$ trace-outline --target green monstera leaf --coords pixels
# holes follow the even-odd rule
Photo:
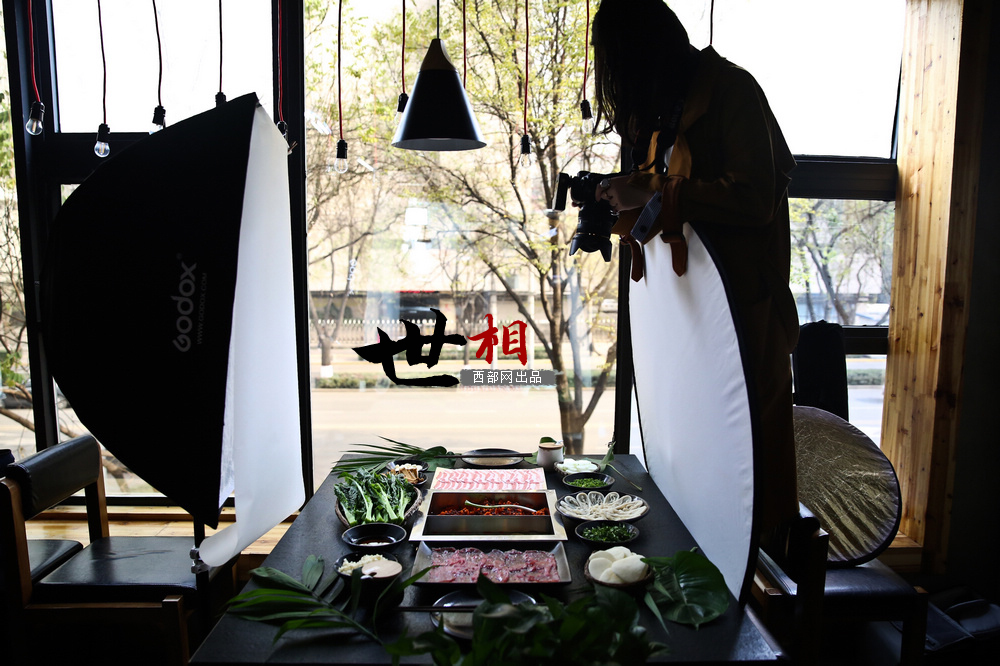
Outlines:
[[[673,557],[651,557],[642,559],[652,568],[655,577],[645,596],[646,604],[662,622],[664,618],[678,623],[689,624],[697,627],[716,618],[727,610],[729,603],[729,592],[722,575],[716,566],[700,553],[693,551],[680,551]]]

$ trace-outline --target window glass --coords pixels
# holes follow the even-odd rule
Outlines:
[[[101,5],[107,75],[107,122],[113,132],[149,131],[158,96],[159,57],[152,3],[127,0],[102,0]],[[175,0],[157,3],[163,62],[162,99],[168,125],[214,107],[216,94],[220,89],[220,57],[218,4],[192,0]],[[95,132],[103,117],[102,95],[104,70],[102,59],[97,3],[72,0],[52,0],[60,132]],[[270,114],[272,105],[271,32],[271,3],[267,0],[224,0],[223,11],[221,90],[231,99],[254,91]]]
[[[14,166],[13,144],[9,121],[10,113],[7,75],[5,67],[0,76],[0,195],[2,199],[0,214],[0,308],[0,375],[3,379],[0,400],[0,449],[9,449],[17,460],[35,450],[34,434],[28,426],[32,420],[30,393],[30,376],[24,305],[24,285],[21,258],[21,249]]]
[[[795,0],[718,0],[715,4],[712,46],[724,57],[748,70],[759,81],[794,154],[890,157],[901,60],[904,17],[904,0],[844,0],[840,2],[806,2]],[[694,45],[700,48],[709,45],[709,3],[702,0],[673,0],[669,3],[685,26]]]
[[[577,222],[576,208],[548,217],[557,172],[616,172],[618,146],[581,135],[579,106],[583,75],[584,8],[580,2],[547,16],[540,2],[532,17],[532,62],[528,128],[535,145],[549,145],[543,161],[527,167],[516,166],[523,123],[523,23],[508,16],[469,13],[467,86],[488,146],[482,150],[420,154],[390,147],[400,87],[401,15],[396,1],[346,5],[344,16],[342,100],[336,86],[336,19],[333,5],[307,17],[308,198],[310,285],[312,324],[314,471],[319,482],[342,452],[359,443],[384,443],[380,436],[424,447],[443,445],[454,451],[493,446],[532,452],[541,437],[550,436],[589,454],[603,453],[613,435],[614,359],[617,300],[617,246],[606,263],[599,252],[567,253]],[[424,336],[433,334],[436,309],[446,321],[444,333],[466,339],[467,345],[444,343],[437,365],[408,365],[404,352],[396,355],[392,369],[401,379],[481,370],[482,380],[470,386],[419,388],[393,384],[382,364],[364,361],[354,350],[377,342],[380,328],[390,340],[407,339],[403,320],[413,322]],[[434,30],[433,9],[422,12],[407,11],[407,88],[409,93]],[[452,60],[463,73],[461,18],[450,5],[442,5],[442,37]],[[342,106],[349,170],[341,175],[333,168]],[[492,364],[477,337],[488,328],[488,314],[497,330]],[[553,373],[560,388],[530,384],[531,371]],[[488,380],[490,369],[510,372],[510,383],[501,387]],[[484,50],[477,34],[481,28],[495,45],[510,45],[512,50]],[[502,353],[506,334],[515,353],[523,342],[523,357]],[[569,65],[553,47],[557,33]]]
[[[792,289],[797,301],[800,323],[823,320],[853,326],[888,326],[894,225],[894,202],[875,201],[792,199],[790,203],[792,246]],[[850,421],[876,442],[880,440],[886,357],[878,356],[849,356],[847,360]]]

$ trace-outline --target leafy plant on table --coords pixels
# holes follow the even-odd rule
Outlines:
[[[362,444],[362,449],[352,449],[345,452],[351,454],[357,454],[357,457],[339,460],[331,470],[335,473],[354,472],[364,469],[377,473],[385,470],[389,463],[401,459],[407,459],[422,462],[428,464],[428,471],[432,471],[439,467],[454,467],[454,460],[450,458],[442,458],[441,456],[452,455],[445,447],[437,446],[426,449],[386,438],[379,437],[392,445]]]
[[[378,642],[382,642],[373,630],[358,620],[361,588],[361,567],[354,569],[351,575],[351,595],[338,605],[334,603],[344,590],[345,584],[336,571],[324,578],[325,561],[320,557],[309,555],[303,565],[301,581],[279,570],[269,567],[256,568],[251,572],[253,581],[260,587],[236,596],[229,601],[229,611],[248,620],[281,624],[273,640],[277,642],[287,632],[299,629],[350,629]],[[375,626],[379,611],[386,606],[388,600],[400,595],[407,587],[427,573],[429,567],[402,581],[395,581],[380,594],[372,607],[371,626]]]
[[[523,603],[514,605],[499,586],[480,575],[477,588],[484,601],[473,612],[473,636],[470,651],[463,657],[456,642],[444,634],[441,628],[414,637],[406,636],[385,646],[397,664],[401,656],[429,654],[437,665],[483,666],[516,664],[527,666],[559,663],[592,665],[645,663],[649,657],[665,650],[665,646],[649,639],[644,628],[638,624],[639,610],[635,600],[619,590],[603,587],[596,588],[595,594],[565,604],[543,594],[541,604]]]
[[[674,557],[648,557],[642,559],[653,571],[655,580],[648,586],[644,601],[665,628],[664,618],[680,623],[693,625],[697,628],[721,615],[728,608],[729,594],[724,578],[718,568],[702,554],[693,550],[677,552]]]
[[[393,474],[378,474],[367,468],[363,468],[358,470],[341,474],[341,481],[333,487],[340,509],[350,526],[367,523],[376,522],[402,524],[408,506],[417,498],[417,490],[401,476]]]
[[[616,472],[626,481],[639,491],[641,492],[642,488],[628,478],[619,470],[610,463],[614,460],[614,451],[615,439],[609,442],[607,451],[603,459],[598,465],[599,471],[603,473],[607,467],[609,467]]]

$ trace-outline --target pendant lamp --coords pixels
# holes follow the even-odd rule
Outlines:
[[[438,37],[432,40],[424,59],[392,142],[393,146],[402,149],[424,151],[456,151],[482,148],[486,145],[456,68],[446,54],[440,35],[440,21],[438,16]]]

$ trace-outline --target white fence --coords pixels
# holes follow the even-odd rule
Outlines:
[[[406,332],[403,321],[386,319],[344,319],[337,334],[337,343],[346,346],[358,346],[378,342],[377,329],[382,329],[392,340],[397,340],[405,336]],[[610,342],[614,339],[617,320],[615,316],[602,316],[595,323],[592,331],[594,343]],[[413,320],[422,335],[433,335],[436,320],[432,319]],[[473,323],[469,328],[472,336],[486,329],[486,320]],[[325,327],[327,334],[332,335],[336,325],[336,320],[320,320],[320,325]],[[465,334],[458,330],[453,322],[448,322],[445,329],[445,334]],[[502,336],[503,327],[510,325],[512,321],[493,321],[498,330],[498,336]],[[313,344],[318,344],[318,336],[314,326],[311,326],[311,339]],[[546,322],[543,330],[547,331],[548,327]]]

